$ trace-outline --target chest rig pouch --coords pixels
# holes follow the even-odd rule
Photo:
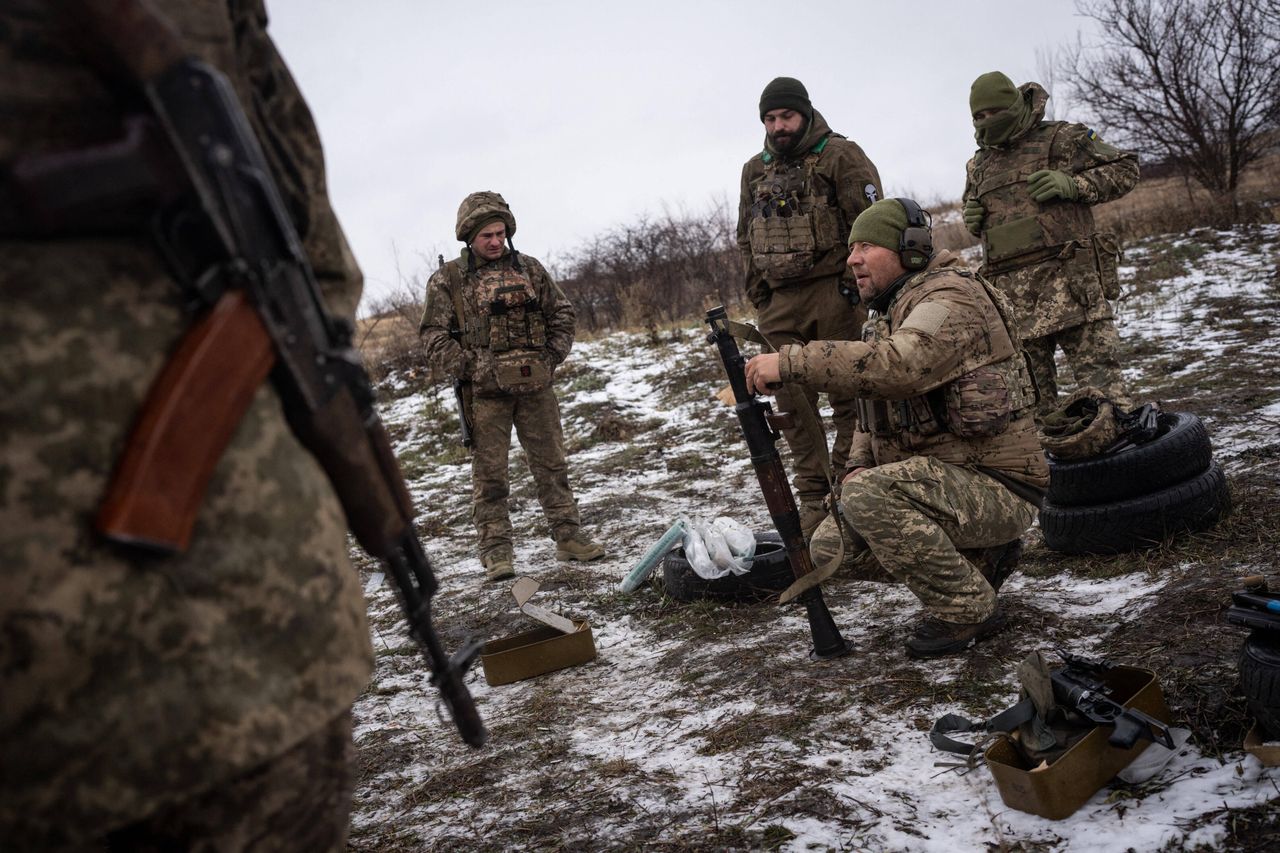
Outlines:
[[[1031,174],[1044,169],[1064,169],[1073,173],[1073,164],[1062,163],[1054,155],[1054,147],[1065,124],[1053,123],[1032,130],[1009,149],[984,149],[978,156],[974,172],[975,193],[987,210],[987,222],[982,237],[987,268],[1007,269],[1038,262],[1059,253],[1064,245],[1083,242],[1093,231],[1093,216],[1087,205],[1059,200],[1039,204],[1029,194],[1027,180]]]
[[[479,273],[476,294],[481,316],[487,321],[487,340],[481,341],[481,346],[488,349],[492,367],[492,377],[498,391],[513,394],[526,394],[544,390],[551,382],[551,370],[546,351],[546,331],[545,320],[536,292],[528,278],[522,271],[506,268],[489,268]]]
[[[748,230],[753,265],[769,280],[799,278],[811,270],[821,254],[841,243],[839,212],[834,189],[816,175],[815,169],[826,140],[818,150],[810,151],[800,162],[770,159],[761,178],[753,187],[753,200]]]

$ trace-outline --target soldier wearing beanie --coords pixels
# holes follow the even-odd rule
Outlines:
[[[859,428],[842,475],[841,515],[824,519],[810,542],[817,582],[844,566],[863,577],[904,582],[923,604],[926,613],[905,644],[913,657],[933,657],[959,651],[1002,628],[1006,618],[997,603],[997,590],[1013,570],[1021,554],[1021,537],[1032,523],[1048,482],[1047,466],[1037,440],[1034,423],[1035,391],[1020,345],[1017,324],[1005,297],[948,251],[934,252],[926,214],[908,198],[878,201],[857,217],[850,232],[848,265],[870,314],[859,341],[825,340],[784,345],[778,353],[755,356],[746,367],[748,381],[758,393],[768,393],[769,382],[858,398]]]
[[[746,163],[742,173],[737,238],[745,269],[745,292],[757,310],[759,330],[777,347],[785,343],[856,338],[865,314],[847,271],[844,237],[856,216],[881,195],[881,181],[875,167],[857,144],[832,131],[821,113],[813,108],[806,86],[792,77],[777,77],[764,88],[759,101],[759,114],[766,131],[763,149]],[[783,431],[794,458],[794,484],[801,504],[802,526],[809,535],[825,515],[821,504],[829,489],[824,450],[804,430],[792,429]],[[848,455],[856,418],[854,400],[831,395],[836,435],[831,457],[837,471]],[[792,411],[798,405],[817,406],[817,394],[805,390],[779,403]]]
[[[425,308],[419,331],[431,368],[464,383],[464,397],[472,430],[473,520],[486,581],[514,576],[513,530],[507,502],[509,496],[508,461],[513,426],[527,459],[539,502],[556,545],[556,559],[587,561],[603,557],[606,551],[582,532],[578,507],[570,486],[559,407],[551,385],[555,368],[566,358],[574,341],[576,316],[572,305],[538,260],[515,251],[512,241],[517,221],[500,193],[487,191],[470,194],[460,205],[454,232],[465,245],[459,257],[444,263],[428,281]]]
[[[1117,267],[1119,251],[1115,235],[1096,231],[1091,206],[1123,196],[1136,185],[1139,175],[1136,155],[1109,146],[1085,125],[1043,120],[1048,94],[1035,82],[1018,87],[1000,71],[979,75],[971,86],[970,107],[979,149],[968,163],[963,213],[967,228],[982,239],[985,260],[981,270],[1012,302],[1041,396],[1039,415],[1054,409],[1058,386],[1054,355],[1059,346],[1065,352],[1078,386],[1093,385],[1123,408],[1132,405],[1121,371],[1112,302],[1119,294]]]

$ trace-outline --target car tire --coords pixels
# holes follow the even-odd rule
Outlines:
[[[1263,741],[1280,739],[1280,634],[1270,631],[1255,630],[1245,641],[1239,663],[1240,684],[1250,712],[1256,721]]]
[[[755,557],[748,571],[741,575],[731,575],[711,580],[704,579],[695,572],[685,556],[683,546],[668,553],[663,562],[663,583],[668,595],[680,601],[712,600],[726,602],[756,603],[776,595],[792,584],[794,577],[779,537],[776,533],[757,533]]]
[[[1207,529],[1223,518],[1230,509],[1230,495],[1224,472],[1217,463],[1211,463],[1208,469],[1195,477],[1153,493],[1115,502],[1083,507],[1059,506],[1046,502],[1040,513],[1040,524],[1046,546],[1051,550],[1067,554],[1112,554],[1155,547],[1176,533]]]
[[[1159,432],[1151,441],[1099,456],[1077,461],[1060,461],[1049,455],[1050,482],[1046,500],[1058,507],[1108,504],[1159,491],[1192,478],[1207,470],[1212,460],[1212,448],[1207,430],[1199,417],[1190,413],[1161,413],[1158,418]]]

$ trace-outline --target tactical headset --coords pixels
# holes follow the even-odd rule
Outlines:
[[[894,198],[905,210],[909,226],[904,229],[901,235],[898,249],[900,261],[905,269],[912,271],[922,269],[927,266],[933,253],[931,230],[931,222],[927,220],[927,215],[914,200],[906,198]]]

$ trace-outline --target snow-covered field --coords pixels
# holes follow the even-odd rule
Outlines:
[[[1280,836],[1280,769],[1266,769],[1239,750],[1244,705],[1233,685],[1241,633],[1220,618],[1236,576],[1272,570],[1277,539],[1266,532],[1277,504],[1275,462],[1280,449],[1280,357],[1274,336],[1280,315],[1280,225],[1243,231],[1205,232],[1146,242],[1128,251],[1119,322],[1138,396],[1204,416],[1237,498],[1237,510],[1218,530],[1149,554],[1085,560],[1047,553],[1033,530],[1023,567],[1001,591],[1010,629],[966,654],[927,663],[908,660],[901,647],[919,608],[903,588],[838,578],[824,586],[831,612],[855,652],[836,661],[809,663],[807,622],[796,607],[689,605],[666,598],[656,582],[628,596],[616,591],[619,579],[675,518],[729,515],[764,531],[770,524],[731,411],[711,399],[724,380],[701,327],[678,330],[657,342],[621,332],[577,346],[557,378],[575,487],[585,524],[610,549],[608,558],[588,565],[557,564],[519,449],[511,454],[517,570],[541,581],[540,603],[592,623],[599,655],[593,663],[503,687],[488,687],[477,667],[468,682],[492,735],[488,747],[471,751],[441,717],[420,655],[405,637],[392,591],[369,566],[366,585],[379,657],[374,679],[355,707],[361,770],[350,846],[366,850],[503,849],[1071,850],[1265,849]],[[1192,729],[1192,738],[1162,774],[1148,784],[1105,787],[1069,819],[1053,822],[1006,807],[985,767],[966,772],[929,745],[926,729],[942,713],[987,716],[1016,700],[1015,666],[1030,650],[1057,648],[1156,669],[1177,723]],[[458,449],[450,390],[392,376],[383,390],[383,412],[409,474],[426,546],[442,584],[434,611],[451,649],[469,634],[494,639],[531,628],[503,584],[483,585],[469,521],[470,467]]]

